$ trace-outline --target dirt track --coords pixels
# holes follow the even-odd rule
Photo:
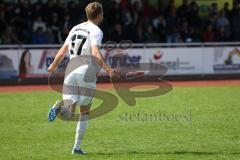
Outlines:
[[[200,87],[217,86],[240,86],[240,80],[225,80],[211,81],[207,80],[209,81],[187,81],[173,82],[169,82],[175,87]],[[27,85],[25,86],[0,86],[0,92],[4,92],[2,93],[9,92],[23,92],[42,91],[49,91],[52,89],[47,85]],[[97,86],[97,88],[102,89],[107,89],[112,88],[112,84],[110,83],[99,83]],[[153,84],[154,86],[154,83]]]

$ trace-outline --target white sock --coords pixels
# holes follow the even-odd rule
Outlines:
[[[81,115],[80,120],[77,125],[75,140],[74,149],[79,150],[83,139],[83,137],[85,133],[87,127],[88,121],[88,119],[89,115],[87,114],[83,114],[85,115]]]

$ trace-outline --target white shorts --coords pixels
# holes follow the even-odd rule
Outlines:
[[[85,74],[77,73],[70,73],[70,74],[66,76],[64,80],[63,93],[64,106],[70,106],[70,105],[75,103],[81,106],[86,106],[91,105],[93,97],[94,92],[96,88],[96,80],[92,82],[86,82],[84,78],[85,76]]]

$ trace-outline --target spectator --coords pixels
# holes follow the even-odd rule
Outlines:
[[[179,17],[181,18],[185,18],[186,19],[189,15],[190,8],[189,4],[189,0],[182,0],[182,5],[179,7],[177,12]]]
[[[159,34],[159,38],[160,42],[164,42],[165,41],[166,27],[166,21],[162,15],[159,15],[158,17],[153,20],[153,27],[154,31],[158,36]]]
[[[0,2],[0,11],[4,11],[5,7],[4,3],[1,1]]]
[[[160,30],[160,28],[163,29],[164,28],[165,30],[166,25],[166,21],[162,15],[160,15],[154,19],[153,22],[153,26],[155,30]]]
[[[47,44],[48,42],[48,38],[42,27],[38,27],[36,31],[33,33],[32,42],[34,44]]]
[[[126,9],[123,9],[122,16],[121,15],[122,19],[122,25],[123,23],[122,29],[124,33],[123,34],[125,39],[132,40],[133,40],[134,34],[133,36],[134,28],[135,28],[134,25],[133,17],[132,15],[131,8],[127,7]]]
[[[240,0],[233,0],[234,5],[240,5]]]
[[[60,32],[60,26],[62,26],[60,22],[57,14],[55,12],[54,14],[53,12],[52,17],[50,21],[50,23],[48,27],[50,28],[52,35],[53,33],[54,41],[52,42],[56,42],[54,43],[58,42],[58,32]]]
[[[125,39],[125,37],[122,29],[122,25],[118,23],[116,25],[115,23],[114,29],[111,36],[113,41],[117,43],[118,43],[123,40]]]
[[[42,28],[43,32],[47,31],[46,30],[46,23],[42,21],[42,17],[40,16],[38,16],[36,20],[35,22],[34,20],[33,27],[33,32],[36,32],[38,28]]]
[[[236,3],[234,3],[233,8],[231,11],[231,17],[235,15],[237,15],[237,13],[240,8],[240,6]]]
[[[222,29],[224,29],[224,32],[228,34],[229,36],[230,32],[230,23],[228,19],[227,19],[225,15],[225,11],[223,10],[221,10],[219,16],[217,20],[216,25],[218,31]]]
[[[203,35],[203,41],[206,42],[214,42],[215,40],[215,33],[214,33],[212,24],[209,24],[207,27],[207,28]]]
[[[111,0],[103,2],[111,5],[105,5],[103,9],[107,9],[104,22],[101,27],[104,32],[104,40],[115,40],[120,41],[121,38],[132,40],[139,43],[144,42],[146,43],[151,42],[188,42],[215,41],[219,40],[223,41],[230,40],[239,41],[239,34],[240,30],[239,21],[239,0],[235,0],[233,7],[233,9],[230,9],[230,4],[226,2],[219,14],[217,3],[213,3],[209,8],[209,17],[201,17],[199,15],[199,7],[196,0],[182,0],[183,4],[177,9],[176,8],[174,0],[170,0],[167,8],[161,8],[165,11],[162,14],[158,8],[158,5],[153,6],[152,0],[133,0],[129,1],[125,0]],[[69,1],[67,4],[65,0],[34,1],[37,3],[32,3],[32,1],[22,0],[17,3],[14,1],[5,1],[3,2],[0,0],[0,36],[2,36],[2,43],[51,43],[62,43],[65,39],[67,32],[75,25],[85,21],[84,7],[89,1]],[[208,29],[204,31],[205,27],[201,27],[206,25]],[[119,35],[115,37],[114,33]],[[119,24],[118,28],[115,24]],[[10,33],[10,37],[6,36]]]
[[[1,11],[0,12],[0,34],[4,32],[4,31],[7,26],[7,22],[5,20],[5,12]]]
[[[192,41],[193,42],[202,42],[202,30],[200,28],[196,28],[195,26],[195,28],[191,27],[190,30]]]
[[[14,16],[15,18],[16,14],[16,5],[13,4],[13,3],[9,3],[4,6],[5,16],[6,20],[8,24],[11,23],[11,22]],[[3,11],[2,9],[1,11]]]
[[[212,15],[214,16],[210,17],[209,21],[208,19],[208,24],[212,24],[214,30],[216,30],[217,26],[217,23],[218,15]]]
[[[174,30],[169,34],[166,36],[166,42],[169,43],[178,43],[183,42],[183,41],[179,33],[178,32],[177,28],[176,27],[172,29]]]
[[[81,11],[82,11],[79,4],[78,6],[76,1],[70,1],[68,5],[68,10],[70,17],[70,21],[75,25],[79,23],[81,15]]]
[[[55,12],[60,20],[63,21],[64,17],[66,13],[65,7],[64,9],[65,4],[64,0],[56,0],[56,3]],[[81,11],[83,10],[82,8]]]
[[[193,41],[191,35],[191,30],[190,30],[188,22],[185,20],[183,20],[181,26],[183,27],[180,28],[180,32],[181,38],[183,42],[192,42]]]
[[[139,10],[143,10],[143,5],[142,0],[131,0],[130,4],[131,2],[131,5],[138,4],[139,6]]]
[[[234,41],[240,41],[240,10],[239,8],[237,14],[233,15],[232,20],[232,24],[233,38]]]
[[[229,4],[230,3],[226,2],[225,1],[223,9],[225,13],[227,19],[230,20],[231,20],[231,10],[229,8]]]
[[[121,0],[119,5],[121,9],[126,8],[129,4],[128,0]]]
[[[56,36],[50,28],[49,27],[46,31],[46,34],[45,32],[47,39],[46,44],[54,44],[59,43],[58,40],[57,34]]]
[[[140,17],[142,17],[143,13],[141,9],[141,7],[139,1],[137,1],[133,4],[132,9],[133,24],[136,25],[139,21]]]
[[[117,3],[115,1],[111,1],[110,4],[110,8],[107,14],[108,19],[107,17],[109,27],[114,27],[114,23],[115,25],[118,21],[119,23],[120,16],[116,13],[119,13],[118,6],[117,8]]]
[[[18,41],[16,34],[14,34],[11,26],[7,26],[5,29],[5,30],[2,34],[2,38],[3,44],[18,44],[19,43],[19,39]]]
[[[209,17],[211,17],[218,14],[218,4],[217,3],[213,3],[209,8]]]
[[[145,42],[152,43],[156,43],[160,40],[159,39],[156,34],[153,33],[153,28],[150,24],[147,28],[147,30],[145,34],[145,39],[144,37],[145,41]]]
[[[165,12],[164,16],[167,17],[171,14],[172,10],[172,9],[176,9],[175,2],[175,0],[170,0],[169,4],[166,8],[164,14]]]
[[[133,22],[133,20],[129,9],[128,8],[124,8],[121,13],[122,21],[122,25],[123,23],[124,27],[126,27],[132,24]]]
[[[19,18],[20,16],[22,20],[27,21],[29,17],[30,17],[32,13],[30,8],[29,1],[27,0],[22,0],[20,3],[19,8],[18,6],[17,11],[19,15]]]
[[[141,25],[139,25],[138,24],[137,29],[135,36],[134,42],[137,43],[144,43],[145,42],[143,29]]]
[[[150,7],[149,0],[143,0],[144,4],[143,2],[143,13],[144,17],[148,18],[149,17],[153,16],[154,10],[154,9],[151,5]]]
[[[63,28],[68,27],[66,28],[71,27],[72,27],[72,25],[70,21],[70,16],[68,14],[64,16],[63,23]]]
[[[166,22],[166,26],[167,38],[167,42],[174,42],[177,40],[171,40],[175,38],[171,37],[176,34],[176,29],[177,31],[176,27],[178,26],[178,19],[176,14],[176,10],[177,9],[173,8],[172,7],[170,15],[167,17]]]
[[[31,17],[33,18],[31,19],[36,19],[44,14],[42,12],[42,7],[41,3],[37,3],[33,5],[32,13]]]
[[[47,3],[42,6],[42,14],[43,20],[46,21],[44,22],[48,24],[50,23],[50,19],[52,17],[48,15],[53,15],[51,14],[56,12],[56,10],[55,5],[56,7],[54,0],[48,0]]]
[[[190,5],[188,20],[190,26],[193,27],[199,28],[197,27],[201,26],[201,20],[199,14],[199,7],[196,2],[193,1]]]
[[[22,43],[29,43],[31,40],[31,31],[30,33],[32,26],[31,28],[32,22],[31,15],[31,11],[29,2],[25,0],[24,0],[20,2],[20,4],[15,6],[15,13],[12,18],[12,19],[9,24],[12,26],[18,40]]]
[[[226,32],[225,31],[224,27],[223,27],[219,29],[217,33],[217,41],[220,42],[225,42],[229,40],[228,38],[229,38]]]

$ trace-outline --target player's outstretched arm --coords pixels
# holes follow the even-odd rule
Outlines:
[[[53,62],[48,69],[48,73],[49,72],[51,73],[55,71],[57,67],[61,62],[64,58],[68,50],[68,45],[66,44],[64,44],[58,52]]]
[[[93,56],[95,56],[97,58],[98,62],[103,69],[107,71],[107,72],[110,76],[111,77],[118,77],[118,71],[109,67],[104,61],[104,60],[100,52],[100,46],[96,45],[92,45],[92,50]]]

